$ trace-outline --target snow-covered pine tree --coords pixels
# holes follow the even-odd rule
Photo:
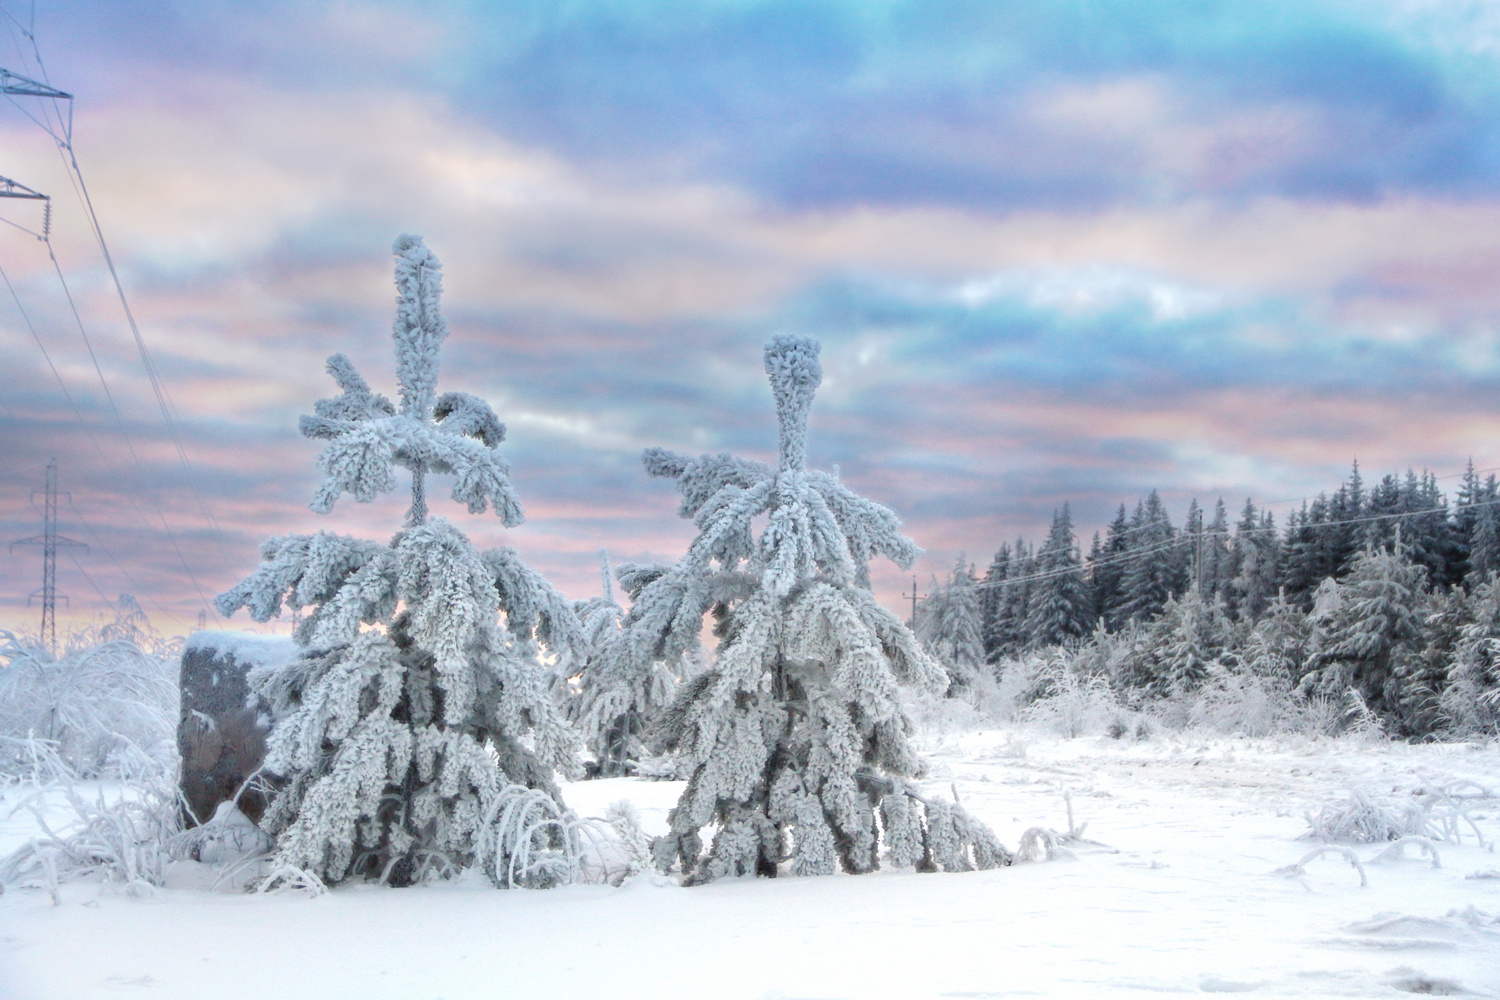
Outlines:
[[[1223,498],[1216,501],[1213,517],[1207,526],[1202,540],[1201,559],[1201,589],[1206,598],[1222,596],[1228,606],[1229,583],[1233,575],[1230,570],[1230,538],[1227,511]]]
[[[1107,631],[1114,631],[1123,626],[1128,617],[1124,609],[1128,598],[1124,582],[1130,547],[1131,532],[1125,504],[1121,503],[1113,520],[1108,526],[1100,553],[1090,559],[1089,580],[1094,592],[1094,606]]]
[[[1130,524],[1130,542],[1123,583],[1124,603],[1120,612],[1123,617],[1146,623],[1160,614],[1170,597],[1181,590],[1182,555],[1174,543],[1177,537],[1158,492],[1153,489],[1146,500],[1138,504]]]
[[[224,616],[244,606],[261,623],[279,614],[284,600],[294,609],[312,606],[295,631],[302,655],[285,667],[252,671],[250,685],[275,711],[266,768],[286,779],[262,822],[277,839],[275,866],[308,871],[329,882],[362,877],[399,885],[474,864],[497,798],[511,782],[556,793],[550,776],[575,768],[575,740],[550,699],[537,644],[560,650],[582,641],[571,605],[506,547],[480,553],[448,519],[427,517],[425,478],[428,471],[454,475],[453,498],[478,514],[491,505],[507,527],[521,522],[522,512],[498,448],[505,431],[486,402],[460,392],[436,396],[439,348],[448,331],[439,310],[440,264],[418,237],[402,236],[395,243],[398,297],[394,336],[401,407],[373,392],[344,355],[330,357],[327,367],[343,394],[320,401],[301,425],[302,434],[328,441],[319,463],[326,477],[311,506],[326,513],[344,491],[365,502],[394,487],[396,465],[412,472],[412,502],[405,525],[387,545],[324,532],[274,537],[263,544],[259,569],[216,600]],[[494,852],[485,852],[492,877],[503,880]]]
[[[1441,701],[1447,687],[1450,670],[1469,620],[1472,604],[1460,586],[1436,589],[1420,597],[1417,614],[1421,629],[1415,656],[1408,662],[1401,678],[1395,710],[1398,734],[1413,737],[1426,737],[1438,732],[1445,726]]]
[[[1396,535],[1394,549],[1367,549],[1355,560],[1353,571],[1339,588],[1340,602],[1327,619],[1324,641],[1300,687],[1303,693],[1341,700],[1350,688],[1356,690],[1370,710],[1385,719],[1393,716],[1400,701],[1404,680],[1416,667],[1421,631],[1419,607],[1426,580],[1426,569],[1411,562]]]
[[[1028,646],[1035,648],[1076,643],[1090,634],[1094,627],[1093,600],[1084,578],[1074,538],[1069,505],[1065,502],[1061,509],[1055,512],[1048,538],[1036,555],[1036,576],[1024,625]]]
[[[980,598],[972,571],[964,556],[960,555],[947,583],[935,588],[918,609],[916,635],[946,670],[949,676],[948,697],[959,697],[973,689],[986,669],[980,610]]]
[[[1270,512],[1260,513],[1248,497],[1237,525],[1230,557],[1230,580],[1228,586],[1228,603],[1232,612],[1241,620],[1254,621],[1262,615],[1278,592],[1276,584],[1278,574],[1277,561],[1279,544],[1273,516]]]
[[[899,618],[880,606],[868,589],[868,560],[881,553],[905,568],[918,552],[889,509],[853,494],[832,475],[804,468],[808,411],[822,376],[816,340],[780,335],[767,344],[764,357],[781,426],[778,466],[721,455],[692,458],[659,448],[643,455],[649,474],[677,479],[684,515],[693,518],[701,531],[678,564],[634,576],[635,603],[621,639],[666,656],[696,643],[704,615],[712,610],[718,646],[711,666],[685,683],[662,721],[659,738],[690,774],[687,787],[669,816],[670,831],[653,845],[663,869],[679,861],[688,883],[741,874],[815,874],[874,870],[881,838],[898,864],[950,870],[1001,865],[1010,859],[991,833],[953,804],[921,800],[904,780],[920,772],[896,693],[902,682],[942,691],[948,679]],[[705,851],[700,831],[718,827]]]
[[[1007,578],[997,589],[993,617],[987,624],[984,639],[990,663],[998,662],[1003,657],[1019,653],[1026,644],[1025,619],[1035,581],[1036,563],[1032,547],[1018,537],[1009,561]]]
[[[1473,471],[1471,462],[1464,489],[1460,492],[1457,512],[1458,529],[1465,541],[1463,549],[1465,557],[1465,582],[1471,592],[1487,582],[1492,574],[1500,570],[1500,505],[1500,487],[1493,473],[1482,483]]]
[[[1011,573],[1011,552],[1009,544],[1003,544],[996,553],[979,587],[980,593],[981,632],[987,663],[994,663],[998,657],[996,627],[1001,605],[1004,583]]]
[[[1438,699],[1445,728],[1454,736],[1467,737],[1500,733],[1500,577],[1492,575],[1485,582],[1474,587],[1468,598],[1464,624],[1448,670],[1447,683]]]
[[[1279,687],[1289,688],[1302,677],[1312,642],[1312,626],[1306,614],[1299,608],[1286,600],[1284,594],[1278,594],[1250,630],[1240,655],[1244,666],[1255,675],[1276,681]]]
[[[586,635],[595,640],[580,678],[582,690],[576,704],[575,718],[586,746],[596,757],[590,771],[604,777],[626,773],[642,755],[644,735],[671,699],[679,678],[685,673],[694,647],[686,644],[666,647],[647,641],[647,633],[638,627],[640,614],[646,611],[636,602],[628,616],[614,601],[607,566],[604,579],[605,600],[595,607],[581,609]],[[622,568],[622,581],[633,597],[654,570],[629,566]]]
[[[1169,598],[1160,615],[1145,627],[1146,653],[1132,662],[1120,679],[1126,686],[1147,697],[1161,698],[1172,694],[1196,689],[1208,675],[1213,665],[1234,666],[1232,651],[1239,645],[1238,636],[1220,597],[1205,598],[1194,585],[1179,598]]]

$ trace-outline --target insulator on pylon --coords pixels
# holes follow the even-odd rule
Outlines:
[[[49,241],[52,216],[51,202],[49,197],[44,203],[43,236],[44,241]]]

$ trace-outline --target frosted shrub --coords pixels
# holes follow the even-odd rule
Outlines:
[[[654,659],[676,664],[696,649],[705,615],[712,614],[718,646],[712,664],[685,681],[657,727],[657,744],[678,756],[689,781],[669,819],[671,831],[653,846],[663,870],[679,863],[688,883],[741,874],[864,872],[877,868],[882,835],[897,863],[916,863],[933,852],[952,862],[967,849],[974,865],[1001,863],[995,851],[974,848],[988,831],[933,806],[916,806],[903,779],[920,771],[897,695],[902,682],[943,692],[949,679],[901,621],[878,603],[868,589],[868,562],[879,554],[907,567],[917,552],[890,510],[852,493],[834,475],[805,469],[806,420],[822,374],[815,340],[778,336],[763,355],[781,425],[777,467],[726,455],[691,457],[653,448],[644,455],[648,473],[675,479],[683,500],[680,514],[693,519],[701,532],[676,566],[622,568],[620,576],[635,601],[618,641],[637,671]],[[707,827],[715,831],[706,848],[701,835]]]
[[[123,617],[114,624],[70,634],[61,655],[54,658],[37,643],[0,629],[0,780],[26,780],[41,783],[77,777],[126,776],[144,771],[167,773],[175,767],[174,736],[179,705],[173,650]]]
[[[1344,800],[1323,805],[1305,814],[1309,827],[1308,838],[1338,842],[1380,843],[1415,838],[1458,844],[1471,834],[1482,848],[1487,843],[1468,811],[1462,792],[1467,782],[1442,787],[1424,786],[1416,795],[1401,801],[1375,799],[1359,789],[1352,789]],[[1489,798],[1485,789],[1478,789],[1478,798]]]
[[[1259,737],[1295,729],[1302,717],[1301,704],[1290,683],[1278,678],[1213,664],[1202,687],[1188,698],[1187,724],[1220,733]]]
[[[1050,658],[1035,680],[1040,693],[1017,715],[1022,724],[1037,726],[1070,738],[1105,732],[1110,725],[1131,714],[1117,699],[1108,678],[1102,675],[1084,676],[1071,668],[1068,655],[1059,649]]]
[[[983,673],[972,677],[968,684],[955,693],[939,695],[919,688],[903,688],[901,692],[901,708],[923,739],[932,739],[994,725],[998,721],[1008,720],[1013,714],[1013,707],[995,680]]]
[[[448,331],[439,310],[440,264],[418,238],[403,236],[396,243],[397,316],[394,327],[400,408],[372,390],[347,358],[336,354],[327,365],[342,394],[319,402],[301,432],[328,442],[319,462],[325,476],[312,507],[325,513],[344,491],[365,502],[394,487],[397,465],[411,472],[412,500],[405,527],[387,544],[322,533],[276,537],[263,544],[260,568],[217,601],[225,616],[244,606],[258,622],[280,614],[284,600],[295,609],[311,608],[295,632],[301,655],[287,665],[256,668],[248,676],[250,687],[270,704],[276,717],[265,766],[286,780],[262,820],[277,839],[273,870],[332,883],[360,876],[400,886],[483,862],[500,885],[550,883],[559,870],[547,852],[569,850],[564,827],[526,827],[525,847],[505,847],[513,830],[497,830],[518,787],[539,790],[562,809],[551,775],[576,770],[575,741],[552,698],[542,648],[572,655],[583,640],[573,607],[506,547],[480,552],[448,519],[428,517],[425,484],[429,471],[453,475],[452,498],[477,514],[491,506],[507,527],[523,519],[499,446],[506,431],[485,402],[463,393],[436,394],[439,348]],[[522,852],[520,867],[495,861],[497,851]]]
[[[494,884],[506,887],[547,888],[576,882],[608,880],[612,867],[618,871],[628,868],[628,859],[613,849],[617,843],[607,826],[580,818],[544,791],[509,784],[492,798],[476,850],[482,865]]]
[[[128,782],[110,798],[97,788],[91,798],[71,784],[49,786],[36,791],[11,809],[30,812],[43,833],[0,861],[0,887],[46,888],[57,903],[59,886],[83,879],[120,886],[132,894],[149,894],[162,884],[166,864],[173,859],[172,844],[181,831],[181,812],[171,779],[162,778],[147,782]],[[73,814],[59,824],[47,801],[61,796]]]

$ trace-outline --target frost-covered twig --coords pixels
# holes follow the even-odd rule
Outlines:
[[[1342,846],[1325,844],[1307,853],[1296,863],[1276,870],[1276,874],[1291,876],[1301,876],[1306,874],[1305,865],[1323,855],[1331,853],[1341,856],[1351,864],[1359,874],[1361,887],[1368,886],[1368,879],[1365,867],[1352,849]]]
[[[579,882],[618,882],[633,870],[630,844],[621,844],[610,828],[613,823],[581,818],[544,791],[513,784],[503,789],[490,807],[476,853],[484,869],[495,885],[506,888],[545,888]],[[622,811],[615,811],[618,822],[628,822]]]
[[[327,887],[315,872],[294,866],[286,865],[277,868],[267,875],[256,888],[257,893],[276,893],[290,891],[300,891],[311,897],[320,896],[327,892]]]
[[[1414,845],[1430,858],[1433,868],[1441,868],[1440,858],[1436,846],[1431,839],[1423,836],[1408,836],[1392,842],[1370,860],[1376,862],[1391,859],[1399,860],[1404,858],[1404,848],[1408,845]]]

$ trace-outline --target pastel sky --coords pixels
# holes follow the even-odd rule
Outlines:
[[[83,318],[80,332],[43,243],[0,225],[0,371],[0,528],[9,539],[41,530],[28,498],[50,455],[62,466],[62,532],[92,546],[59,558],[59,585],[83,619],[130,591],[165,631],[190,627],[206,600],[252,569],[264,536],[323,527],[384,538],[400,523],[402,497],[311,514],[318,444],[297,436],[296,417],[332,390],[322,359],[341,350],[390,392],[391,242],[399,232],[421,233],[446,264],[444,386],[487,397],[510,429],[505,449],[530,520],[516,530],[439,505],[483,544],[510,543],[574,598],[598,593],[598,549],[618,561],[676,559],[692,536],[669,484],[644,477],[641,448],[774,454],[774,415],[759,356],[770,334],[801,331],[822,339],[826,377],[812,417],[810,459],[899,513],[924,553],[917,575],[944,574],[961,551],[983,566],[1003,539],[1039,536],[1066,499],[1086,539],[1121,503],[1160,487],[1179,524],[1189,499],[1267,502],[1281,516],[1293,500],[1336,485],[1356,457],[1368,476],[1424,465],[1443,476],[1500,462],[1500,5],[1462,0],[1010,2],[544,0],[458,3],[38,1],[34,34],[51,83],[75,94],[73,145],[190,462],[180,461],[57,147],[36,122],[52,107],[25,97],[0,106],[0,173],[53,196],[56,261]],[[0,562],[0,627],[34,627],[40,553],[18,547]],[[0,67],[36,77],[29,2],[4,0]],[[0,200],[0,218],[40,229],[36,203]],[[912,577],[886,565],[875,583],[892,605]]]

